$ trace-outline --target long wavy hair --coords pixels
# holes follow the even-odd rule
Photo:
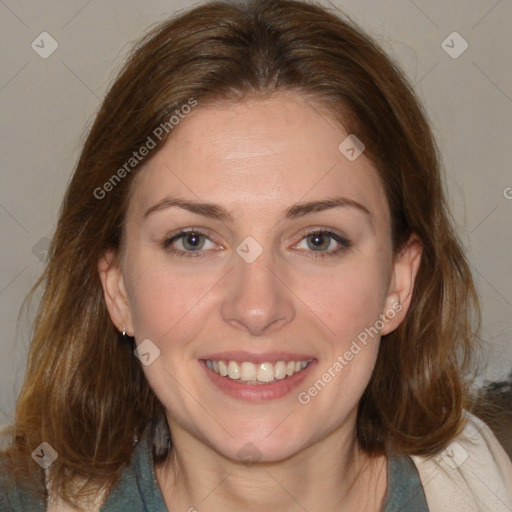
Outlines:
[[[400,327],[383,338],[374,373],[360,401],[357,423],[357,441],[367,453],[433,455],[445,447],[464,427],[463,409],[470,406],[469,384],[480,312],[472,276],[447,207],[439,152],[426,113],[398,65],[347,16],[303,0],[250,0],[242,2],[214,1],[180,13],[153,28],[133,48],[103,102],[88,135],[64,199],[45,271],[33,289],[44,288],[36,316],[25,378],[17,404],[8,457],[16,474],[44,493],[43,472],[31,459],[31,452],[44,440],[59,453],[49,473],[53,489],[66,501],[77,505],[85,495],[101,488],[112,489],[134,450],[134,438],[164,412],[161,404],[149,386],[133,352],[135,340],[123,338],[109,318],[97,269],[98,261],[107,249],[119,249],[123,242],[125,216],[134,178],[143,167],[140,163],[127,171],[126,164],[156,130],[193,98],[198,108],[227,101],[241,102],[249,98],[266,98],[279,91],[301,94],[365,144],[365,155],[372,161],[382,181],[391,214],[393,249],[398,252],[413,232],[419,237],[424,249],[409,311]],[[153,135],[154,155],[173,133],[169,128],[160,139]],[[79,489],[71,484],[73,475],[82,477],[87,484]],[[111,179],[125,165],[121,180]]]

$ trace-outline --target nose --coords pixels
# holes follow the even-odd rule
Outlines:
[[[260,256],[250,264],[234,253],[234,269],[229,273],[221,309],[222,318],[236,328],[241,330],[245,330],[254,336],[261,336],[281,328],[292,320],[295,315],[295,308],[293,302],[293,293],[287,285],[284,269],[284,265],[278,265],[271,251],[264,249]]]

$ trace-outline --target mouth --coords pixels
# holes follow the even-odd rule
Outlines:
[[[316,365],[318,361],[312,358],[291,360],[280,359],[273,362],[267,361],[250,361],[227,359],[215,359],[200,359],[199,361],[211,382],[215,384],[217,388],[225,394],[235,398],[250,401],[264,401],[280,398],[288,394],[301,383],[311,372]]]
[[[309,359],[307,360],[287,361],[281,360],[274,363],[268,362],[255,363],[248,361],[241,362],[230,360],[205,360],[206,366],[217,374],[235,381],[252,385],[261,385],[270,384],[280,380],[286,379],[303,371],[313,360]]]

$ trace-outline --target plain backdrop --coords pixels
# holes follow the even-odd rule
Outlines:
[[[22,300],[44,268],[45,249],[54,231],[61,202],[84,139],[105,92],[133,42],[154,25],[179,10],[198,4],[181,0],[0,0],[0,43],[2,50],[0,82],[1,150],[0,227],[1,231],[0,308],[2,331],[0,343],[0,425],[11,421],[24,373],[33,309],[19,316]],[[482,335],[488,349],[488,357],[482,361],[478,382],[505,378],[512,368],[512,264],[510,256],[512,233],[512,138],[512,33],[510,26],[512,3],[508,0],[365,0],[334,0],[330,5],[340,8],[381,43],[385,50],[402,66],[428,111],[443,157],[450,200],[462,242],[466,248],[482,301],[484,321]],[[59,46],[48,58],[39,55],[52,49],[51,44]]]

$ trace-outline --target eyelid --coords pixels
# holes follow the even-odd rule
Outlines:
[[[331,233],[336,235],[344,239],[348,239],[346,235],[341,231],[337,229],[328,226],[319,225],[310,227],[303,229],[298,236],[299,236],[301,241],[305,236],[312,234],[321,232],[324,233]]]
[[[317,226],[308,228],[300,234],[300,239],[291,247],[295,247],[310,235],[317,234],[326,236],[333,240],[338,244],[338,248],[325,251],[303,250],[298,251],[302,253],[308,253],[308,257],[317,258],[323,258],[331,256],[336,256],[348,249],[352,246],[352,242],[343,234],[332,228],[323,226]],[[182,238],[188,233],[192,233],[204,236],[208,240],[224,250],[224,246],[216,243],[210,235],[211,231],[205,228],[187,227],[175,231],[167,235],[161,244],[162,248],[171,254],[177,255],[181,257],[199,258],[206,257],[202,254],[209,251],[206,250],[188,251],[172,248],[172,244]]]
[[[189,233],[195,233],[203,235],[210,240],[213,241],[212,232],[206,228],[194,227],[189,227],[185,228],[181,228],[174,231],[165,235],[165,241],[169,242],[168,241],[172,239],[179,239],[179,236]]]
[[[301,234],[299,241],[292,246],[295,247],[310,235],[319,234],[329,237],[338,244],[338,248],[325,251],[301,250],[301,252],[306,252],[315,257],[322,257],[335,256],[344,251],[352,247],[352,242],[348,237],[332,228],[321,226],[310,228]]]

